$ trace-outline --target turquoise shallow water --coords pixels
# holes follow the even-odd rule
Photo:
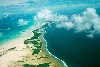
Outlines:
[[[33,20],[32,15],[29,15],[25,14],[27,15],[21,14],[23,15],[17,14],[19,15],[16,14],[14,15],[10,15],[1,19],[0,20],[0,31],[1,35],[0,38],[0,46],[2,43],[6,43],[4,42],[11,40],[9,39],[13,39],[17,37],[22,33],[20,32],[23,32],[31,26],[35,24],[34,23]],[[28,21],[28,25],[20,26],[19,27],[18,21],[19,19],[23,19],[22,18]]]
[[[19,1],[17,3],[13,4],[12,0],[11,1],[11,3],[9,3],[4,0],[4,2],[0,0],[0,45],[5,42],[17,37],[23,32],[27,29],[28,29],[35,24],[34,16],[37,15],[38,12],[42,12],[40,11],[43,10],[47,9],[51,11],[55,14],[59,14],[61,15],[68,16],[69,18],[74,14],[80,15],[82,12],[86,11],[87,8],[94,8],[99,16],[100,16],[100,1],[98,0],[76,0],[49,0],[33,1],[35,0],[25,2]],[[56,28],[56,27],[53,23],[52,27],[46,29],[46,33],[47,32],[44,36],[47,42],[47,47],[50,52],[62,60],[66,62],[66,65],[67,63],[69,67],[100,67],[100,49],[100,35],[98,34],[95,35],[94,39],[86,37],[86,32],[75,33],[74,30],[66,30],[66,28]],[[19,25],[18,23],[19,19],[22,23],[24,23],[23,25]],[[36,21],[39,23],[41,23],[40,20]],[[5,1],[6,5],[2,4],[2,2],[3,2],[4,4]],[[43,15],[44,17],[44,13],[42,13]],[[48,17],[48,16],[49,15],[45,16]],[[47,17],[46,19],[48,19]]]

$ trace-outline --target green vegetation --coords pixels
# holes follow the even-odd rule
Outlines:
[[[40,42],[41,47],[43,43],[44,42]]]
[[[7,49],[10,51],[16,49],[16,47],[12,47],[14,48]]]
[[[45,28],[49,26],[49,23],[44,24],[41,28],[37,29],[36,29],[33,31],[32,31],[34,34],[34,36],[29,39],[25,40],[24,43],[25,44],[34,44],[34,48],[35,47],[37,48],[31,50],[33,51],[32,54],[32,55],[37,54],[40,52],[43,42],[38,38],[38,37],[43,33],[38,30],[42,30],[40,29]]]
[[[36,40],[39,41],[41,40]]]
[[[32,44],[36,45],[40,44],[36,41],[32,41],[31,40]]]
[[[35,44],[32,46],[36,47],[34,48],[33,49],[31,45],[32,55],[38,54],[42,49],[43,48],[41,48],[44,42],[42,42],[42,41],[39,37],[41,36],[44,31],[43,29],[47,28],[48,26],[49,28],[50,23],[48,23],[44,24],[41,28],[37,29],[34,29],[36,30],[32,31],[34,34],[34,36],[29,39],[25,40],[24,43],[25,44]],[[36,65],[25,64],[22,66],[27,67],[50,67],[50,63],[52,63],[50,62],[48,63],[47,63]],[[43,55],[45,56],[42,56],[36,59],[47,58],[48,58],[48,55]],[[24,61],[20,61],[18,62],[22,62]],[[34,60],[33,58],[32,60]],[[48,20],[48,22],[49,22],[49,21]],[[30,48],[30,47],[29,46],[29,48]]]
[[[32,49],[34,50],[32,54],[32,55],[37,54],[40,52],[40,49]]]
[[[29,42],[30,41],[26,40],[25,39],[24,44],[29,44]]]
[[[38,39],[38,37],[43,33],[40,33],[34,32],[34,36],[30,38],[33,39]]]
[[[23,61],[17,60],[19,61],[17,62],[25,62]]]
[[[34,46],[39,49],[40,48],[42,47],[40,46]]]
[[[40,44],[38,42],[34,40],[35,41],[30,40],[26,40],[25,39],[24,44],[33,44],[35,45]]]
[[[35,33],[34,34],[34,36],[29,39],[25,40],[24,43],[25,44],[34,44],[35,45],[39,43],[36,41],[40,41],[41,40],[33,41],[34,39],[38,39],[38,38],[42,33],[39,32],[40,27],[39,29],[37,29],[31,32]],[[45,28],[49,26],[49,23],[45,23],[47,24],[44,24],[41,28]],[[40,44],[41,44],[41,43],[40,42]]]
[[[50,67],[50,63],[43,63],[45,64],[34,65],[24,64],[24,67]]]
[[[25,44],[34,44],[35,45],[39,43],[33,39],[38,39],[38,37],[43,33],[38,33],[38,30],[40,29],[37,29],[33,31],[34,35],[34,36],[29,39],[25,40],[24,43]],[[39,39],[38,41],[40,41]]]

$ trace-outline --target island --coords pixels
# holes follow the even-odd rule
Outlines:
[[[9,61],[8,67],[67,67],[64,62],[57,58],[48,51],[46,47],[46,42],[43,37],[43,36],[45,33],[44,29],[50,26],[50,23],[46,22],[48,23],[46,23],[39,28],[32,31],[33,35],[33,36],[28,39],[24,40],[23,44],[24,42],[24,49],[23,46],[20,50],[18,47],[22,47],[20,45],[14,46],[4,50],[4,48],[1,54],[0,55],[0,61],[1,59],[2,61],[2,56],[6,56],[4,55],[12,53],[11,55],[13,55],[12,51],[13,52],[18,52],[19,50],[19,53],[15,55],[20,55],[15,57],[20,57],[15,60],[13,60],[13,59]],[[22,53],[21,52],[25,54],[21,55],[20,54]],[[4,61],[0,62],[2,63]],[[28,35],[30,35],[29,33]],[[7,65],[5,66],[7,67]],[[1,65],[3,64],[0,64]]]

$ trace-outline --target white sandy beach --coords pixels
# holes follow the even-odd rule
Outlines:
[[[59,67],[57,66],[61,67],[65,67],[63,63],[64,62],[62,62],[56,58],[54,57],[50,54],[48,52],[45,47],[45,44],[43,45],[41,49],[42,49],[39,54],[35,55],[32,55],[32,51],[31,48],[36,48],[32,45],[34,44],[29,44],[26,46],[24,43],[25,40],[29,39],[34,36],[33,32],[32,31],[38,27],[42,26],[43,25],[39,25],[35,27],[31,27],[28,31],[27,29],[24,33],[23,31],[23,34],[18,37],[18,38],[11,40],[10,41],[6,43],[1,46],[0,47],[0,67],[23,67],[23,64],[28,64],[37,65],[46,63],[50,63],[51,61],[50,67]],[[40,57],[46,56],[47,54],[48,58],[42,58]],[[24,61],[22,62],[17,62],[19,61]],[[42,39],[40,38],[40,40],[44,40]],[[28,46],[28,48],[26,47]],[[41,59],[38,59],[39,58]]]
[[[20,59],[22,59],[22,57],[30,53],[29,52],[29,51],[25,49],[26,47],[24,43],[24,40],[28,39],[33,36],[32,29],[28,30],[27,30],[21,35],[19,37],[8,42],[3,44],[4,45],[0,46],[0,55],[2,55],[0,58],[0,67],[8,67],[9,64],[11,64],[11,62],[18,61]],[[16,47],[16,49],[14,50],[9,51],[8,49]]]

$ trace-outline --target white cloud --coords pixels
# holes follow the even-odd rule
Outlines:
[[[4,14],[0,14],[0,19],[5,18],[7,18],[9,15],[9,13],[2,13]]]
[[[38,22],[42,21],[41,22],[47,21],[60,22],[64,22],[68,20],[68,17],[63,15],[55,14],[51,11],[47,9],[43,9],[45,10],[42,10],[39,12],[37,14],[34,18],[35,21],[40,21]]]
[[[92,38],[94,38],[94,35],[92,34],[88,34],[87,37]]]
[[[50,11],[46,9],[44,10],[42,10],[39,12],[37,14],[34,18],[35,21],[47,21],[52,20],[52,11]]]
[[[63,11],[61,10],[68,11],[66,10],[73,12],[73,10],[80,10],[84,8],[93,7],[99,8],[99,6],[100,6],[98,2],[94,3],[84,3],[80,1],[79,2],[78,4],[74,3],[72,2],[74,1],[62,1],[58,2],[57,0],[57,3],[52,4],[52,1],[50,0],[0,0],[0,14],[7,12],[11,14],[20,14],[31,13],[35,13],[41,9],[45,8],[55,11],[60,11],[58,10]],[[46,5],[47,4],[49,5]]]
[[[19,19],[18,22],[19,27],[20,26],[23,26],[28,24],[28,21],[27,21],[22,18],[23,19]]]
[[[18,5],[24,4],[25,6],[25,3],[30,2],[40,2],[41,1],[41,2],[45,1],[43,2],[47,1],[46,2],[49,0],[42,0],[43,1],[40,0],[0,0],[0,6],[8,6],[15,5],[13,6]]]
[[[6,6],[15,5],[19,5],[21,3],[29,1],[27,0],[9,0],[11,1],[7,0],[0,0],[0,6]]]
[[[70,30],[73,26],[72,22],[66,22],[64,23],[56,24],[56,27],[60,28],[65,27],[63,28],[67,28],[67,30]]]
[[[46,9],[39,12],[37,14],[34,19],[42,22],[47,21],[52,21],[56,23],[56,27],[60,28],[63,27],[68,29],[66,30],[74,29],[76,33],[77,32],[82,32],[83,31],[90,34],[86,35],[88,37],[89,37],[93,38],[95,33],[99,34],[100,32],[100,16],[97,14],[95,9],[93,8],[87,8],[87,10],[80,14],[75,14],[70,17],[70,19],[66,16],[68,15],[62,15],[56,14],[51,11]]]
[[[18,5],[25,4],[27,2],[31,2],[29,1],[36,2],[41,1],[39,0],[0,0],[0,6],[8,6],[15,5],[13,6]]]
[[[78,32],[85,31],[89,31],[87,32],[91,33],[91,28],[95,29],[92,31],[96,31],[94,32],[97,33],[95,32],[100,33],[100,16],[97,14],[95,9],[93,8],[87,8],[86,12],[85,10],[81,15],[73,15],[71,18],[72,23],[73,23],[75,28],[74,29]],[[74,17],[74,18],[73,19],[73,17]]]
[[[87,10],[83,12],[83,13],[78,15],[76,14],[72,15],[71,19],[69,19],[73,25],[72,29],[76,30],[76,32],[81,32],[82,31],[90,33],[90,34],[86,36],[90,37],[94,37],[93,34],[98,33],[100,33],[100,16],[97,14],[95,9],[93,8],[87,8]],[[67,21],[66,23],[68,23]],[[67,27],[66,26],[66,28],[67,28]],[[92,30],[92,28],[93,28],[93,29]],[[93,32],[92,33],[92,31],[93,31]]]

